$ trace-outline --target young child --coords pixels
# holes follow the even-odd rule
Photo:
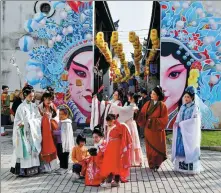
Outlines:
[[[66,173],[66,172],[68,168],[69,158],[69,154],[71,151],[74,145],[74,139],[73,135],[72,122],[69,118],[69,114],[70,114],[68,107],[64,106],[63,105],[60,109],[59,107],[59,120],[60,118],[59,129],[54,131],[53,132],[53,133],[56,139],[56,142],[57,154],[60,161],[60,168],[57,172],[57,173],[62,174]]]
[[[74,164],[73,167],[73,172],[75,176],[75,178],[83,178],[83,176],[81,176],[80,177],[82,168],[82,164],[81,162],[87,158],[89,157],[88,149],[85,147],[86,141],[86,139],[84,135],[80,134],[78,135],[76,140],[77,146],[73,147],[72,154],[72,160]]]

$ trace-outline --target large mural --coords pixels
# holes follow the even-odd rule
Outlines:
[[[69,1],[49,1],[50,4],[56,13],[55,16],[49,17],[41,12],[36,13],[34,17],[25,22],[24,27],[28,34],[22,37],[19,41],[19,45],[21,50],[28,53],[30,58],[27,62],[27,73],[26,78],[28,83],[34,86],[39,86],[43,89],[50,85],[56,92],[56,104],[59,105],[66,103],[72,111],[74,120],[77,124],[89,122],[91,112],[93,76],[93,2]]]
[[[201,99],[201,103],[205,104],[210,108],[202,112],[202,124],[204,129],[214,129],[220,122],[216,112],[214,106],[219,106],[221,109],[221,34],[221,18],[213,14],[211,2],[207,2],[205,5],[197,1],[184,1],[180,2],[170,1],[163,1],[161,4],[161,64],[160,72],[161,76],[161,84],[166,96],[165,102],[169,110],[169,117],[170,121],[167,128],[171,128],[178,112],[178,107],[182,102],[182,96],[185,88],[190,85],[194,86],[196,88]]]

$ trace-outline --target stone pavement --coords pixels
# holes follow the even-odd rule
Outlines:
[[[134,193],[139,192],[143,193],[145,192],[150,193],[154,192],[165,193],[183,193],[187,192],[190,193],[194,192],[205,193],[221,193],[221,152],[203,151],[201,159],[204,170],[200,175],[193,176],[189,176],[173,172],[172,168],[172,164],[170,160],[165,161],[160,169],[157,173],[152,172],[148,167],[146,158],[145,161],[145,166],[143,167],[132,168],[131,171],[130,182],[121,185],[120,188],[105,189],[98,187],[85,187],[83,181],[73,182],[73,177],[71,172],[61,176],[53,174],[48,174],[40,175],[29,178],[24,178],[16,177],[9,173],[10,163],[12,151],[12,145],[11,136],[6,136],[1,138],[1,192],[5,193],[20,192],[29,192],[27,193],[36,192],[43,193],[49,192],[53,193],[62,192],[90,193],[101,192],[107,193],[111,192],[118,193]],[[143,142],[142,145],[144,148]]]

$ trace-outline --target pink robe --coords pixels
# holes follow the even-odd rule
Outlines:
[[[143,162],[143,155],[140,142],[137,126],[137,125],[133,118],[134,114],[134,110],[138,109],[136,105],[134,104],[130,104],[132,105],[122,107],[115,105],[112,106],[112,110],[114,114],[119,114],[119,116],[118,121],[121,122],[126,123],[126,124],[129,128],[131,135],[132,139],[131,158],[131,162],[132,166],[141,166]]]

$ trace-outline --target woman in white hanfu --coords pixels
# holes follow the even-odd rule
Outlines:
[[[18,108],[15,115],[13,131],[13,149],[12,162],[11,173],[21,176],[30,176],[36,174],[40,172],[40,164],[39,155],[41,151],[41,144],[42,140],[41,129],[41,116],[38,109],[36,105],[32,102],[34,98],[34,91],[32,86],[27,85],[23,88],[22,92],[24,96],[25,100]]]
[[[131,93],[129,94],[128,95],[128,100],[129,102],[128,106],[123,106],[123,107],[115,105],[112,105],[112,112],[119,115],[118,120],[121,123],[125,123],[128,127],[130,130],[131,135],[132,139],[131,158],[131,162],[132,166],[142,166],[143,162],[143,155],[140,142],[137,126],[136,121],[135,123],[134,117],[135,111],[139,110],[138,109],[137,104],[139,99],[139,95]]]
[[[201,119],[199,97],[197,96],[195,88],[190,86],[185,89],[183,100],[183,104],[180,109],[173,128],[173,134],[172,155],[172,159],[174,166],[174,170],[188,174],[195,174],[199,173],[202,169],[200,159],[200,154],[201,132]]]
[[[113,114],[112,109],[112,107],[113,105],[122,106],[122,93],[120,90],[116,90],[113,94],[113,98],[109,101],[101,101],[99,104],[99,102],[96,95],[94,95],[92,102],[92,107],[91,120],[90,127],[92,131],[96,125],[97,126],[99,123],[103,127],[105,139],[107,134],[106,129],[107,125],[106,120],[107,115],[109,114]]]

